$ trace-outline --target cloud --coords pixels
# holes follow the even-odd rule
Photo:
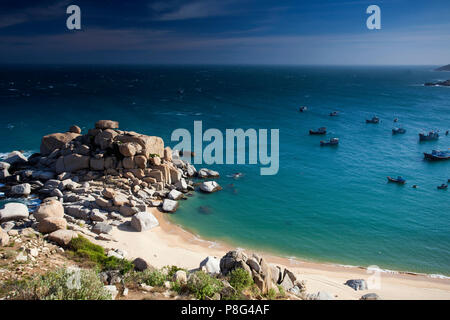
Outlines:
[[[71,0],[58,0],[46,6],[36,7],[34,3],[28,7],[21,8],[20,12],[6,12],[0,13],[0,28],[3,28],[18,25],[26,22],[35,21],[49,20],[60,16],[65,14],[65,9],[71,2]]]
[[[178,1],[158,2],[150,5],[151,10],[156,13],[155,20],[162,21],[169,21],[193,19],[221,16],[232,14],[232,12],[229,8],[229,6],[233,1],[228,1],[224,0],[220,1],[214,0],[198,0],[188,3],[181,3]]]

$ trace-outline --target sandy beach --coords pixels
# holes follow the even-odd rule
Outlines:
[[[290,259],[276,256],[262,252],[257,252],[270,262],[288,268],[296,274],[299,279],[305,281],[307,293],[316,293],[320,291],[329,293],[336,299],[358,299],[364,294],[373,292],[378,294],[383,299],[450,299],[450,280],[430,277],[426,275],[406,273],[393,273],[383,272],[379,273],[379,288],[372,288],[362,291],[356,291],[343,284],[350,279],[366,279],[370,285],[374,273],[360,267],[351,267],[303,261],[298,259]],[[117,248],[126,251],[129,259],[140,257],[145,259],[156,267],[162,267],[168,265],[175,265],[189,269],[199,268],[199,263],[207,256],[222,257],[227,251],[235,249],[227,244],[207,241],[200,238],[171,223],[159,210],[153,208],[149,210],[158,218],[160,225],[148,231],[142,232],[136,232],[130,227],[119,226],[113,230],[112,235],[118,241],[111,244],[111,248]],[[249,250],[244,250],[248,253],[257,251]]]

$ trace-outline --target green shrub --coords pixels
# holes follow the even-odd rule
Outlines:
[[[216,293],[220,292],[224,285],[217,279],[209,275],[202,271],[198,271],[191,275],[189,279],[186,287],[190,293],[191,293],[198,299],[203,300],[207,297],[212,297]]]
[[[166,281],[166,276],[162,271],[158,270],[150,270],[148,269],[141,272],[139,271],[133,271],[128,274],[125,278],[125,282],[128,284],[132,284],[137,285],[144,283],[151,286],[155,286],[160,287],[164,286],[164,282]]]
[[[62,268],[55,271],[48,272],[43,275],[37,276],[29,280],[25,280],[19,281],[14,284],[10,283],[10,298],[18,300],[111,300],[111,294],[105,289],[96,272],[92,270],[82,269],[66,269]]]
[[[163,268],[167,270],[167,280],[171,282],[176,272],[180,270],[186,271],[187,270],[173,265],[171,266],[166,266]]]
[[[115,257],[108,257],[105,252],[104,248],[91,242],[87,239],[81,236],[72,239],[68,247],[73,251],[74,255],[83,258],[87,259],[93,262],[99,266],[103,270],[119,270],[123,275],[133,269],[133,263],[125,259],[119,259]]]
[[[237,269],[232,270],[229,275],[229,282],[231,286],[235,288],[238,293],[242,292],[245,289],[253,285],[253,283],[254,283],[252,278],[248,272],[241,268],[237,268]]]
[[[270,288],[268,291],[267,295],[266,293],[266,298],[270,300],[274,300],[276,298],[277,294],[276,290],[274,288]]]

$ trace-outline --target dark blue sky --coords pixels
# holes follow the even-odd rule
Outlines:
[[[450,63],[450,0],[387,0],[383,1],[347,0],[276,1],[260,0],[202,0],[186,1],[172,0],[160,1],[138,0],[129,1],[121,0],[72,1],[64,0],[2,0],[0,4],[0,63],[141,63],[156,64],[160,63],[266,64],[323,64],[327,65],[372,64],[406,64],[437,65]],[[77,4],[81,9],[81,31],[69,31],[66,27],[66,7],[71,4]],[[366,26],[366,7],[376,3],[381,9],[382,30],[368,30]]]

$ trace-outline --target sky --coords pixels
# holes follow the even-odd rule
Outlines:
[[[450,0],[308,0],[195,0],[191,1],[173,0],[156,1],[142,0],[127,1],[123,0],[0,0],[0,64],[230,64],[345,65],[442,65],[450,63]],[[67,15],[66,10],[69,5],[78,5],[81,10],[81,30],[69,30],[66,26]],[[369,30],[365,23],[369,16],[366,12],[368,5],[378,5],[381,10],[381,30]]]

